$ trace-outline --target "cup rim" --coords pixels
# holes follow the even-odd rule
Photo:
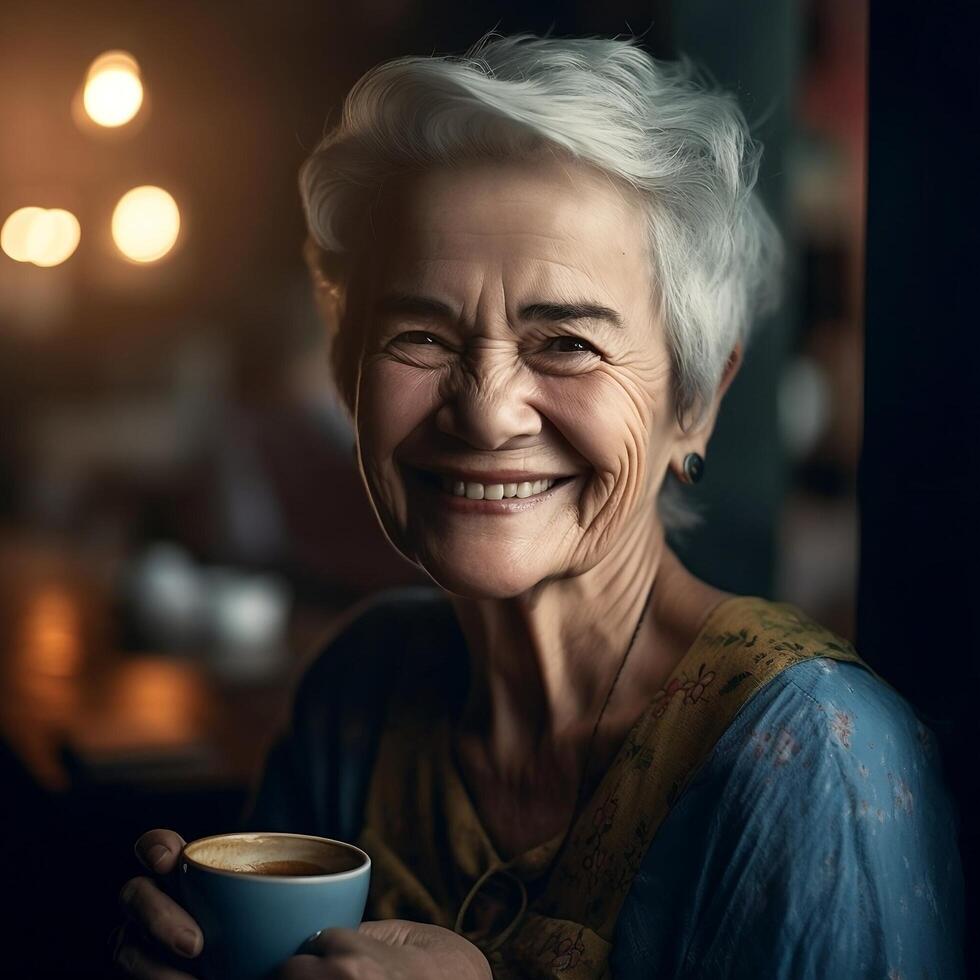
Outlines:
[[[369,871],[371,867],[371,858],[363,849],[349,842],[314,835],[268,831],[252,831],[248,832],[233,832],[202,837],[186,843],[182,847],[179,860],[181,873],[186,873],[189,865],[206,872],[235,878],[274,883],[300,883],[321,884],[327,880],[344,880],[356,877]],[[338,846],[353,851],[362,858],[362,863],[352,870],[340,872],[330,872],[318,875],[259,875],[254,873],[217,868],[199,861],[187,853],[188,848],[200,843],[233,837],[238,838],[273,837],[311,840]]]

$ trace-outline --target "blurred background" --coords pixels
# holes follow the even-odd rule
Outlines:
[[[64,941],[29,943],[32,975],[100,975],[119,884],[136,871],[129,843],[150,826],[173,826],[188,838],[233,827],[269,742],[288,714],[290,690],[342,611],[376,590],[424,580],[381,539],[352,468],[350,430],[333,391],[301,253],[304,232],[295,174],[354,81],[377,61],[407,53],[458,52],[488,30],[639,35],[656,56],[686,52],[737,94],[766,150],[760,187],[788,240],[787,302],[760,330],[726,403],[697,494],[706,524],[674,542],[693,571],[722,588],[788,600],[853,640],[858,566],[857,477],[862,438],[867,9],[862,0],[681,0],[526,3],[371,0],[359,2],[38,2],[0,7],[0,710],[6,864],[25,871],[46,911],[42,924],[26,905],[20,936],[49,935],[54,916]]]

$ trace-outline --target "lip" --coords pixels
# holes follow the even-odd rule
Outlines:
[[[446,493],[441,486],[441,479],[436,470],[421,470],[404,464],[402,468],[411,486],[427,499],[438,503],[440,510],[466,514],[507,515],[525,512],[551,499],[555,494],[560,493],[575,482],[576,476],[562,478],[546,477],[560,481],[547,490],[526,498],[503,498],[499,500],[473,499]],[[523,482],[523,480],[497,480],[496,475],[487,482]],[[526,475],[522,474],[523,479],[527,479]]]

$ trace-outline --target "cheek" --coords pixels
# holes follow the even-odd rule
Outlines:
[[[636,514],[652,508],[654,489],[651,479],[657,464],[651,457],[651,448],[658,439],[654,401],[640,383],[611,373],[597,371],[573,381],[548,382],[546,386],[550,418],[563,437],[584,459],[593,472],[583,487],[578,506],[578,525],[588,533],[578,545],[591,549],[598,534],[602,540]]]
[[[597,371],[573,381],[549,380],[542,388],[549,406],[548,415],[562,435],[603,479],[618,482],[625,478],[637,479],[644,469],[650,437],[651,407],[630,387],[618,379]]]
[[[386,465],[397,448],[420,423],[435,410],[438,402],[438,393],[435,372],[425,372],[389,361],[379,361],[368,365],[362,371],[357,423],[358,435],[366,465],[369,461],[376,465]]]
[[[361,374],[357,405],[356,432],[367,492],[373,503],[380,521],[393,546],[413,561],[411,549],[405,535],[408,524],[408,504],[403,479],[394,457],[399,447],[435,408],[435,386],[427,381],[425,373],[388,361],[365,363]]]

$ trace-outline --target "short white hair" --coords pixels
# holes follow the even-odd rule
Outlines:
[[[688,60],[655,60],[631,39],[563,38],[489,34],[461,56],[404,57],[374,67],[355,84],[346,99],[341,120],[324,137],[300,170],[300,189],[321,272],[341,291],[350,275],[349,261],[368,210],[386,179],[409,172],[486,158],[521,159],[556,150],[607,173],[635,190],[646,207],[654,292],[659,302],[671,358],[675,413],[683,425],[697,422],[715,394],[734,344],[746,346],[758,317],[779,302],[782,258],[782,239],[754,189],[761,152],[733,95],[707,85]],[[669,473],[659,500],[661,519],[672,530],[698,523],[700,518],[680,500]],[[338,373],[351,339],[339,336],[333,362]]]

